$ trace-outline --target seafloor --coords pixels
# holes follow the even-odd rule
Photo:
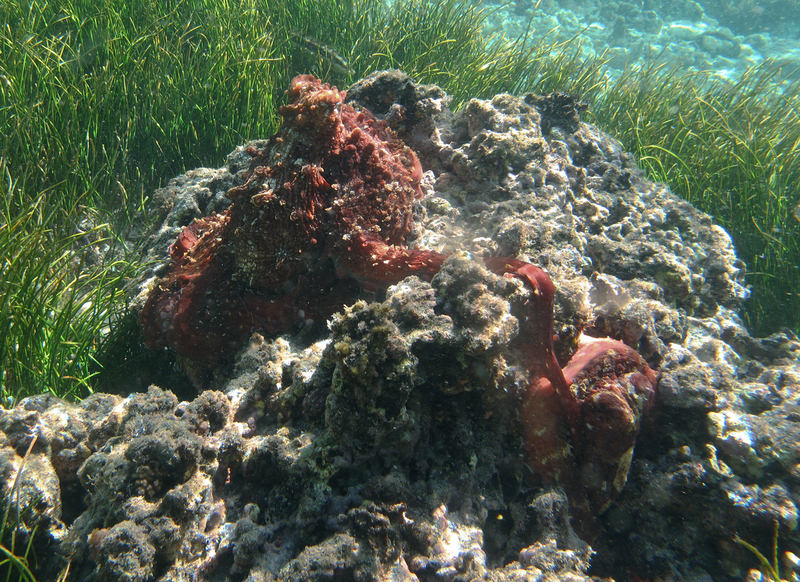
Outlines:
[[[748,293],[729,235],[708,216],[646,178],[616,140],[578,119],[579,107],[570,99],[503,96],[473,101],[454,115],[444,92],[391,71],[374,75],[351,88],[347,99],[391,120],[400,138],[418,154],[425,171],[410,245],[453,254],[430,283],[414,276],[343,309],[325,326],[275,338],[254,334],[233,365],[219,369],[207,390],[180,403],[169,380],[129,397],[98,393],[75,405],[38,395],[0,413],[0,465],[6,482],[4,503],[19,511],[22,531],[31,535],[38,579],[55,581],[69,563],[67,580],[421,581],[512,580],[740,580],[760,564],[752,552],[733,540],[739,535],[770,557],[776,525],[784,577],[796,576],[800,541],[797,529],[800,472],[800,342],[788,334],[753,339],[736,315]],[[577,333],[618,339],[635,349],[660,376],[655,403],[643,421],[622,495],[596,517],[603,531],[588,544],[571,528],[568,498],[558,484],[543,483],[526,462],[519,408],[529,377],[521,358],[519,286],[484,269],[482,255],[517,257],[546,269],[556,286],[555,319],[564,359]],[[224,193],[240,182],[250,158],[238,147],[221,169],[199,168],[176,178],[156,196],[166,218],[149,245],[150,256],[163,262],[182,227],[230,204]],[[133,371],[118,393],[137,384]]]

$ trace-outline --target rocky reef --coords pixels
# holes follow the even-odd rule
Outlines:
[[[4,503],[19,521],[18,540],[32,539],[36,572],[42,580],[159,580],[579,580],[591,577],[736,580],[759,563],[733,539],[737,534],[769,555],[776,522],[786,569],[798,551],[800,342],[788,332],[760,340],[750,337],[735,313],[747,296],[742,269],[727,233],[664,186],[649,182],[617,141],[579,119],[585,106],[567,95],[477,98],[455,113],[441,88],[418,85],[397,70],[373,74],[342,93],[316,84],[328,97],[317,103],[320,121],[305,121],[309,85],[292,85],[283,134],[236,149],[225,168],[189,171],[157,194],[166,219],[150,240],[149,255],[158,261],[138,301],[146,338],[155,349],[176,351],[203,389],[182,403],[165,383],[128,397],[98,393],[75,405],[40,395],[0,413]],[[340,144],[381,137],[371,148],[396,164],[396,174],[382,173],[373,191],[397,195],[400,213],[336,212],[376,173],[362,158],[313,158],[280,149],[299,142],[289,135],[301,123],[323,124],[333,114],[352,121]],[[243,232],[274,203],[273,232],[295,221],[308,246],[264,273],[240,247]],[[244,314],[221,302],[210,306],[212,330],[199,329],[182,298],[217,295],[257,313],[243,329]],[[302,219],[276,203],[309,187],[328,192]],[[400,266],[389,277],[365,266],[376,252]],[[299,166],[276,179],[279,152]],[[210,256],[224,259],[207,274],[199,266]],[[273,309],[288,318],[269,328]],[[176,323],[193,327],[176,339]]]

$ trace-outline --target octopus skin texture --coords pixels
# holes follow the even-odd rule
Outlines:
[[[368,290],[383,289],[413,274],[429,281],[439,270],[447,255],[406,247],[405,240],[412,228],[412,202],[420,196],[421,165],[415,153],[369,112],[344,103],[345,93],[306,74],[294,78],[287,93],[291,103],[279,110],[285,121],[263,150],[247,150],[253,158],[242,185],[228,191],[232,204],[225,212],[200,219],[185,228],[170,248],[172,267],[150,292],[139,318],[147,346],[171,348],[187,362],[195,383],[202,386],[204,374],[232,358],[254,331],[275,335],[288,332],[308,320],[323,321]],[[562,486],[569,497],[575,528],[588,541],[600,531],[596,518],[623,488],[642,418],[653,405],[658,378],[635,350],[616,340],[584,338],[563,371],[555,356],[553,326],[554,283],[542,269],[518,259],[486,258],[486,267],[495,273],[519,279],[529,290],[528,314],[519,330],[524,341],[523,360],[531,375],[519,407],[524,443],[531,472],[545,485]]]

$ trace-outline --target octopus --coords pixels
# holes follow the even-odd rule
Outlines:
[[[531,313],[525,324],[524,360],[531,374],[520,404],[520,416],[528,466],[544,485],[560,485],[568,495],[574,528],[585,541],[591,542],[602,530],[596,516],[604,512],[623,489],[627,479],[637,437],[643,420],[654,405],[659,376],[647,364],[637,351],[620,341],[608,338],[595,338],[582,334],[579,339],[579,346],[563,369],[555,356],[553,310],[556,289],[549,276],[541,269],[521,260],[486,259],[488,269],[522,280],[531,291],[529,305]]]
[[[151,292],[139,317],[148,347],[170,347],[198,370],[211,369],[230,358],[255,329],[267,334],[281,334],[304,322],[323,321],[364,289],[377,290],[413,274],[429,279],[439,270],[445,255],[406,247],[405,240],[412,228],[412,203],[421,196],[422,167],[416,155],[369,112],[344,104],[345,93],[304,74],[293,79],[287,93],[291,103],[278,110],[285,122],[262,151],[248,150],[253,159],[242,185],[227,192],[232,204],[226,212],[192,222],[171,247],[172,268]]]
[[[139,318],[147,346],[172,349],[187,362],[195,383],[201,386],[208,371],[231,359],[255,330],[271,336],[286,333],[308,322],[323,321],[364,292],[382,290],[412,274],[430,281],[448,255],[407,246],[406,241],[413,228],[413,202],[421,196],[422,165],[414,152],[368,111],[345,103],[346,93],[305,74],[293,79],[287,92],[290,103],[279,110],[284,122],[263,150],[247,149],[252,161],[241,185],[227,192],[232,203],[227,211],[200,219],[185,228],[170,248],[171,268],[150,292]],[[553,316],[555,285],[542,269],[517,258],[485,258],[485,266],[495,273],[520,280],[530,292],[529,313],[520,327],[524,338],[523,358],[531,376],[521,399],[520,415],[528,465],[542,484],[563,487],[569,497],[575,528],[587,540],[599,532],[597,519],[624,486],[641,421],[653,405],[658,378],[634,349],[614,339],[584,337],[563,369],[555,356]]]

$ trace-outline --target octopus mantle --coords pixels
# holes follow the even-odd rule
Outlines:
[[[247,150],[253,158],[243,185],[229,190],[232,206],[225,212],[195,221],[182,232],[170,249],[173,266],[150,293],[139,318],[148,347],[170,347],[191,364],[199,385],[204,373],[229,360],[255,330],[268,334],[284,333],[309,320],[323,321],[367,290],[382,289],[413,274],[430,281],[447,256],[404,246],[412,227],[412,202],[420,196],[421,166],[416,154],[370,113],[344,103],[345,93],[304,74],[292,80],[288,93],[290,104],[279,110],[285,122],[262,151]],[[585,338],[563,371],[556,360],[553,343],[553,306],[555,287],[547,274],[538,267],[515,259],[489,258],[484,262],[491,271],[521,280],[530,291],[528,320],[522,323],[530,381],[519,408],[529,466],[543,483],[561,485],[569,495],[576,529],[589,539],[599,530],[594,516],[603,511],[624,486],[641,419],[653,403],[657,378],[635,350],[616,340]]]

